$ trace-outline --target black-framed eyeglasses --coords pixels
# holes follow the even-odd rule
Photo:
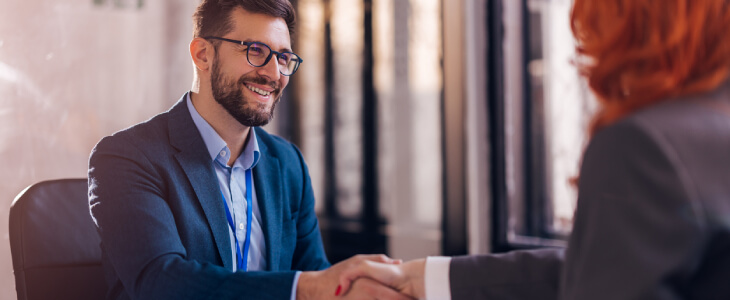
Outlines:
[[[207,36],[203,39],[214,39],[233,43],[241,45],[247,46],[246,53],[247,59],[250,64],[255,67],[261,67],[268,64],[273,55],[276,55],[280,73],[285,76],[290,76],[296,72],[299,66],[304,61],[296,54],[288,51],[280,52],[274,51],[266,44],[259,42],[240,41],[231,39],[211,36]]]

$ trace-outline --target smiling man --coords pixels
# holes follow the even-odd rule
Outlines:
[[[303,60],[291,51],[291,34],[296,16],[289,0],[202,0],[194,16],[194,37],[190,44],[190,52],[195,70],[194,86],[169,110],[147,121],[102,139],[92,152],[89,164],[89,205],[102,241],[101,245],[110,299],[325,299],[337,296],[337,278],[342,271],[367,261],[394,262],[385,256],[359,256],[331,267],[325,256],[314,208],[314,200],[307,168],[298,149],[294,145],[259,128],[269,122],[283,91]],[[359,299],[408,299],[370,280],[361,280],[344,296]]]

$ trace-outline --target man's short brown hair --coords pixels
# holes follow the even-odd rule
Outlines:
[[[288,27],[290,36],[294,36],[294,30],[296,21],[295,10],[289,0],[203,0],[197,8],[193,16],[194,26],[193,37],[222,36],[233,30],[233,22],[231,19],[231,13],[237,8],[241,8],[249,12],[263,14],[284,19]]]

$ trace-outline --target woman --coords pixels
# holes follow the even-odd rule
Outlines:
[[[415,260],[396,267],[365,264],[344,275],[341,282],[345,289],[353,277],[369,276],[417,297],[465,299],[730,299],[730,148],[730,83],[730,0],[574,0],[571,24],[577,41],[578,67],[601,104],[589,129],[591,140],[585,151],[578,185],[579,195],[574,228],[559,276],[561,252],[550,251],[459,257],[440,263],[436,260]],[[449,285],[443,297],[426,295],[439,292],[427,282],[440,274]]]
[[[578,42],[578,53],[587,60],[579,67],[602,105],[591,126],[592,140],[585,153],[579,185],[579,198],[574,227],[566,257],[561,299],[730,299],[730,197],[730,87],[727,82],[730,68],[730,40],[726,37],[730,26],[730,2],[723,0],[643,0],[601,1],[581,0],[574,3],[572,21],[573,31]]]

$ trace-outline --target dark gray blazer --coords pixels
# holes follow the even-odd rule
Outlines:
[[[561,270],[562,252],[558,250],[527,251],[495,256],[459,257],[452,260],[450,279],[453,299],[562,299],[566,300],[677,299],[730,299],[730,85],[726,85],[708,94],[676,100],[644,109],[598,132],[587,147],[581,168],[578,200],[574,228]]]

